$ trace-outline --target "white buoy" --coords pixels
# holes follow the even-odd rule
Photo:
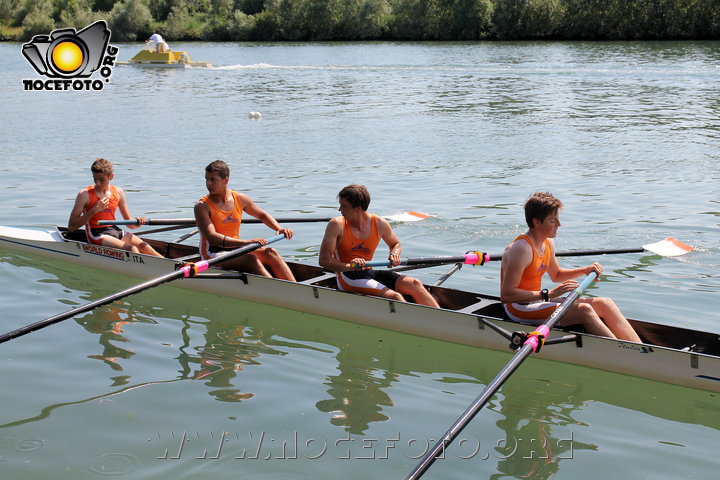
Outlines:
[[[260,119],[262,118],[262,114],[259,112],[258,112],[252,111],[254,112],[249,112],[248,117],[248,118],[253,119]]]

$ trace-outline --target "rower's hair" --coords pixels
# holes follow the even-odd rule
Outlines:
[[[338,195],[338,199],[344,199],[348,201],[353,208],[361,207],[365,211],[368,209],[371,198],[367,188],[363,185],[352,184],[343,188]]]
[[[205,171],[207,173],[217,172],[221,178],[228,178],[230,174],[230,169],[228,165],[223,160],[217,160],[212,162],[206,166]]]
[[[92,163],[91,168],[91,172],[94,174],[103,174],[107,176],[111,175],[113,172],[113,167],[112,163],[108,160],[103,158],[98,158]]]
[[[533,219],[536,218],[543,222],[546,217],[555,211],[563,208],[563,203],[549,192],[535,192],[526,200],[524,207],[526,222],[529,228],[533,228]]]

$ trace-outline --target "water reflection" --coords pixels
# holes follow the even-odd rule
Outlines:
[[[301,384],[316,384],[298,400],[308,402],[331,424],[354,436],[369,435],[380,427],[419,431],[429,436],[441,434],[418,425],[392,425],[397,386],[407,386],[410,378],[426,377],[424,396],[430,406],[439,391],[472,391],[476,393],[503,367],[508,355],[406,336],[308,315],[169,288],[161,288],[97,310],[75,320],[102,345],[100,351],[70,353],[108,364],[112,388],[104,393],[46,405],[38,414],[5,422],[0,429],[44,420],[63,407],[99,402],[142,389],[146,400],[162,399],[162,393],[143,388],[171,383],[203,384],[205,395],[219,402],[249,403],[278,392],[286,395]],[[500,418],[494,423],[505,437],[493,450],[497,463],[495,478],[548,478],[558,471],[563,460],[582,450],[594,451],[600,448],[579,434],[588,427],[580,418],[593,403],[615,405],[664,419],[720,429],[720,411],[713,394],[534,359],[525,363],[521,374],[505,385],[489,408]],[[86,292],[98,285],[103,274],[86,270],[71,275],[51,262],[40,267],[45,277],[54,276],[67,291]],[[31,261],[16,257],[0,257],[0,261],[27,266]],[[285,385],[287,368],[303,374]],[[162,367],[148,368],[148,362],[161,363]],[[556,381],[546,380],[550,368]],[[155,336],[162,344],[146,343]],[[457,383],[470,384],[470,389],[459,388]],[[438,379],[437,372],[452,372]],[[153,331],[138,332],[140,326]],[[30,393],[40,388],[28,386]],[[95,292],[93,298],[108,292]],[[211,410],[206,403],[199,408]],[[178,416],[188,408],[180,407]],[[87,369],[97,376],[97,369]]]
[[[378,369],[370,367],[376,360],[370,356],[361,354],[356,351],[340,351],[335,357],[339,374],[326,377],[325,385],[329,387],[327,391],[331,398],[322,400],[315,403],[318,410],[331,414],[330,422],[335,425],[344,427],[347,432],[357,435],[362,435],[368,430],[371,422],[384,422],[389,420],[388,416],[383,413],[383,407],[393,406],[392,400],[387,391],[398,379],[398,375],[383,369]]]
[[[517,382],[507,382],[502,391],[502,398],[494,409],[502,414],[502,418],[495,423],[507,436],[495,447],[496,455],[499,459],[497,466],[498,473],[489,477],[495,480],[508,477],[519,478],[548,479],[558,472],[561,461],[573,459],[577,452],[582,450],[597,451],[599,446],[580,441],[581,435],[574,434],[584,426],[583,422],[574,418],[574,414],[582,411],[586,400],[580,400],[581,386],[556,382],[527,379],[535,387],[529,389],[527,384],[522,385]]]

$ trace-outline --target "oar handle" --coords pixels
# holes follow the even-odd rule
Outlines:
[[[440,265],[454,263],[459,263],[475,265],[482,265],[491,260],[491,256],[485,253],[475,251],[459,256],[420,257],[402,259],[399,265]],[[375,267],[392,266],[390,260],[374,260],[365,262],[365,267]]]

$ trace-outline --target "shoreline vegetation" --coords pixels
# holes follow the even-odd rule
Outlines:
[[[374,40],[397,41],[560,40],[720,40],[720,1],[716,0],[0,0],[0,41],[29,41],[34,35],[47,34],[56,28],[69,27],[80,29],[97,20],[107,20],[114,41],[143,41],[156,31],[170,41],[339,41]]]

